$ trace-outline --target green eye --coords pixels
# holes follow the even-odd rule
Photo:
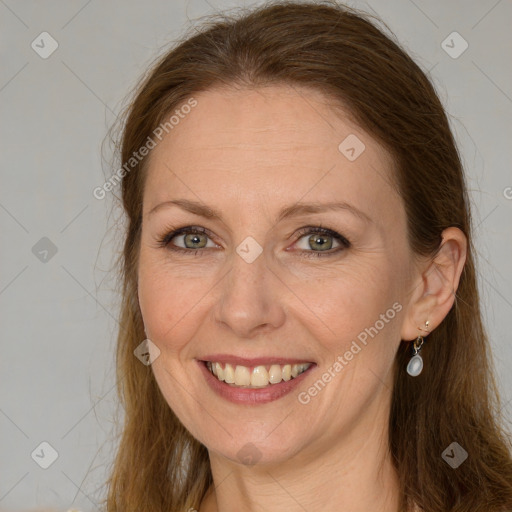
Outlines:
[[[318,257],[330,256],[338,253],[352,246],[347,239],[335,231],[319,226],[308,226],[301,229],[298,234],[300,239],[309,235],[307,241],[308,247],[298,249],[304,256],[309,257],[313,256]],[[200,249],[208,248],[209,231],[202,227],[192,226],[185,227],[173,230],[158,239],[158,246],[166,248],[173,251],[196,255],[205,252]],[[182,237],[182,244],[186,247],[180,247],[171,242],[178,237]],[[333,240],[339,243],[333,251]],[[212,242],[214,248],[218,246]]]

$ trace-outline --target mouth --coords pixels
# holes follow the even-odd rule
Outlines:
[[[295,379],[315,364],[314,362],[301,363],[269,364],[265,365],[247,366],[216,361],[202,361],[210,373],[217,378],[217,380],[236,388],[240,388],[259,389],[275,385]]]
[[[301,359],[274,357],[247,358],[226,354],[212,354],[196,360],[205,379],[206,383],[212,391],[222,398],[235,404],[250,406],[266,404],[281,399],[303,384],[305,380],[317,367],[317,363]]]

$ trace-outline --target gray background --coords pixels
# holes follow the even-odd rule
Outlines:
[[[0,295],[2,346],[0,361],[0,511],[50,506],[62,511],[72,506],[83,511],[96,511],[95,503],[104,495],[103,483],[113,457],[112,430],[115,401],[113,354],[118,303],[112,266],[113,256],[119,248],[119,209],[112,210],[112,196],[97,201],[91,192],[114,172],[102,157],[101,145],[127,94],[149,62],[199,17],[221,9],[256,4],[252,2],[209,0],[136,2],[115,0],[31,1],[0,0],[2,66],[0,70],[1,168],[0,208],[1,242]],[[512,418],[512,349],[509,320],[512,316],[512,175],[510,167],[512,132],[512,73],[510,68],[512,4],[509,0],[450,1],[374,0],[349,4],[375,12],[384,19],[423,69],[431,71],[431,76],[448,111],[468,175],[474,209],[482,299],[505,410]],[[58,452],[58,457],[48,469],[42,469],[30,455],[45,440]],[[450,57],[440,44],[455,30],[470,44],[459,58]],[[30,45],[45,30],[59,43],[56,51],[44,60]],[[58,249],[44,258],[45,236]],[[460,40],[451,45],[460,49]]]

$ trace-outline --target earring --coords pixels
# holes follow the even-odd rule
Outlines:
[[[423,359],[419,353],[422,347],[424,342],[424,338],[420,335],[416,339],[413,344],[413,355],[409,362],[407,366],[407,373],[414,377],[418,376],[422,372],[423,366]],[[425,329],[419,328],[418,329],[428,332],[429,321],[427,320],[425,323]]]

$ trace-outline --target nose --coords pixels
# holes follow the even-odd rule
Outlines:
[[[252,338],[258,335],[269,333],[281,326],[285,320],[285,312],[282,302],[284,286],[273,271],[268,266],[263,253],[250,263],[244,260],[238,253],[234,252],[231,259],[231,265],[225,276],[219,284],[220,290],[220,295],[215,307],[215,320],[239,338]]]

